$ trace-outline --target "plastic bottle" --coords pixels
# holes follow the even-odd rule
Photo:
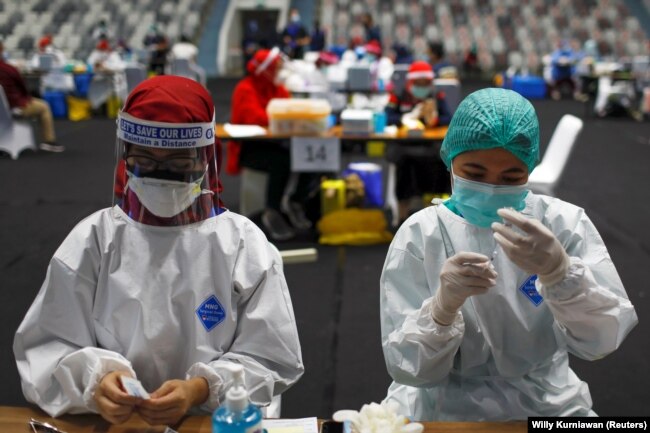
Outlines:
[[[225,404],[215,410],[212,417],[212,433],[262,433],[262,413],[260,409],[249,401],[248,392],[244,385],[244,371],[242,366],[238,365],[234,365],[228,369],[232,372],[233,378],[232,384],[226,394]]]

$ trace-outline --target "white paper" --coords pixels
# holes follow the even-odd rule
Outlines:
[[[233,124],[227,123],[224,125],[224,129],[230,137],[236,138],[251,137],[263,135],[266,135],[267,133],[266,129],[260,126],[256,125],[251,125]]]
[[[318,433],[318,425],[316,417],[308,417],[310,418],[290,419],[263,419],[263,427],[270,433]]]

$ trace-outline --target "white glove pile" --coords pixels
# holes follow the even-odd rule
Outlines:
[[[397,404],[390,402],[382,402],[381,404],[373,403],[367,404],[362,407],[360,411],[348,410],[339,410],[333,414],[334,421],[341,422],[347,422],[350,424],[352,433],[422,433],[424,429],[423,425],[415,422],[411,422],[405,417],[398,414],[398,409]]]

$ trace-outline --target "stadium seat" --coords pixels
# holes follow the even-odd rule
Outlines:
[[[528,186],[532,191],[553,196],[555,188],[560,178],[568,160],[578,136],[583,127],[583,122],[580,118],[566,113],[560,120],[551,138],[548,146],[541,162],[531,173],[528,180]]]

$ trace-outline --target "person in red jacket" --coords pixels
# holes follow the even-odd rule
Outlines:
[[[242,166],[268,173],[268,185],[266,193],[266,208],[262,214],[262,223],[268,234],[275,240],[287,240],[295,235],[294,229],[283,219],[282,211],[288,216],[293,226],[298,229],[309,228],[311,224],[297,204],[283,199],[285,195],[285,190],[291,176],[290,167],[290,154],[285,142],[269,142],[257,143],[250,141],[239,143],[230,141],[228,145],[228,158],[226,172],[230,174],[238,174]],[[289,98],[290,94],[280,82],[278,76],[283,61],[278,48],[258,50],[247,64],[247,76],[236,85],[232,96],[231,123],[256,125],[268,127],[269,121],[266,108],[272,98]]]
[[[64,146],[56,143],[52,112],[49,106],[44,100],[32,97],[27,90],[26,84],[19,71],[12,65],[6,62],[3,55],[4,49],[2,41],[0,41],[0,85],[3,89],[11,109],[20,112],[21,116],[28,117],[38,117],[42,128],[43,142],[39,145],[40,149],[53,152],[63,152]]]

